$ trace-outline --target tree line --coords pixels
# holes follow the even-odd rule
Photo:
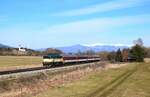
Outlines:
[[[134,41],[134,46],[130,47],[132,48],[126,48],[122,50],[120,49],[116,50],[118,51],[108,52],[100,52],[99,54],[102,60],[108,60],[112,62],[125,62],[130,61],[143,62],[145,57],[150,58],[150,48],[145,47],[144,48],[142,39],[138,38],[140,39]]]
[[[0,55],[3,56],[41,56],[51,53],[55,53],[59,54],[64,53],[62,51],[55,49],[51,48],[47,48],[47,49],[43,51],[39,51],[26,48],[25,49],[24,47],[25,51],[19,51],[19,48],[0,48]]]
[[[125,62],[130,61],[130,62],[134,61],[139,62],[143,62],[145,57],[146,52],[145,51],[144,47],[143,47],[139,45],[136,45],[134,46],[130,49],[125,49],[121,50],[119,49],[115,52],[110,52],[107,57],[109,61],[114,62]]]

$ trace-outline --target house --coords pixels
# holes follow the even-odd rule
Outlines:
[[[22,47],[19,47],[18,50],[18,55],[26,55],[27,53],[26,49]]]

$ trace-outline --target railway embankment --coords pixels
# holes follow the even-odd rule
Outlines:
[[[59,85],[63,85],[63,84],[78,80],[93,72],[96,72],[103,69],[114,68],[118,68],[118,67],[126,65],[127,64],[110,64],[106,62],[96,62],[94,63],[89,63],[71,66],[62,67],[49,69],[42,70],[19,73],[14,74],[4,75],[0,77],[0,97],[30,97],[31,95],[35,95],[41,92],[54,87],[59,87]]]

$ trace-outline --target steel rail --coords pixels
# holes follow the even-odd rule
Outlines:
[[[16,73],[20,73],[24,72],[35,71],[41,70],[54,68],[59,67],[63,67],[75,65],[89,63],[95,63],[93,62],[86,62],[82,63],[78,63],[66,64],[68,65],[65,64],[61,66],[51,67],[36,67],[30,68],[18,69],[12,70],[0,71],[0,75],[4,75]],[[95,62],[97,62],[96,60]]]

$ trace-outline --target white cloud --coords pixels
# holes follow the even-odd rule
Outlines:
[[[60,12],[53,15],[55,16],[75,16],[89,14],[98,13],[110,11],[120,9],[128,8],[138,6],[145,4],[148,0],[114,0],[104,3],[91,6],[84,8],[71,10],[63,12]]]
[[[95,46],[109,46],[107,45],[112,46],[126,46],[131,47],[133,45],[131,44],[118,44],[120,43],[116,44],[111,44],[99,43],[94,43],[92,44],[84,44],[84,46],[94,47]]]
[[[76,33],[83,33],[100,32],[105,32],[106,30],[108,31],[115,28],[116,27],[120,27],[128,25],[128,26],[131,25],[139,25],[147,23],[150,23],[150,18],[149,20],[150,14],[146,14],[148,15],[143,15],[131,16],[115,17],[98,18],[88,20],[80,21],[73,22],[59,25],[57,25],[50,27],[48,32],[55,33],[73,33],[71,34]]]

